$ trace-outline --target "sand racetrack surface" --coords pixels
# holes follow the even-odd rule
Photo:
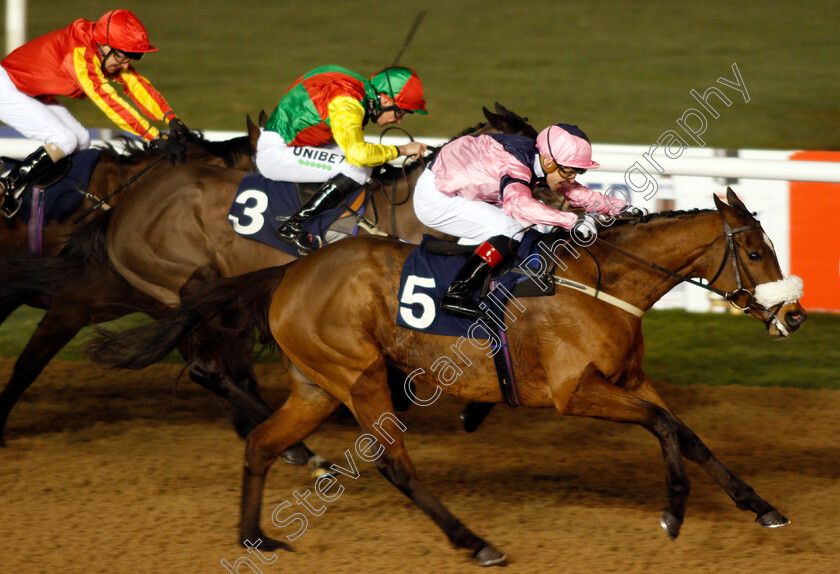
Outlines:
[[[476,433],[464,434],[457,419],[462,403],[448,399],[398,414],[408,428],[405,440],[423,482],[469,527],[509,556],[504,572],[623,573],[837,573],[840,549],[840,392],[695,386],[680,388],[658,385],[672,409],[707,443],[717,456],[793,522],[784,529],[764,529],[753,523],[754,515],[740,510],[698,465],[686,463],[693,487],[680,537],[672,542],[658,524],[666,502],[663,465],[658,442],[640,427],[561,417],[556,412],[498,407]],[[236,542],[244,442],[235,435],[213,396],[184,379],[175,387],[179,366],[158,366],[139,373],[104,371],[89,364],[54,361],[30,389],[11,416],[7,430],[8,448],[0,449],[0,573],[226,573],[221,560],[231,563],[247,554]],[[340,477],[344,493],[328,505],[320,516],[309,516],[307,529],[292,544],[296,552],[267,553],[261,572],[409,572],[479,572],[468,553],[454,550],[434,524],[376,471],[374,464],[358,461],[359,478]],[[281,529],[270,523],[272,509],[314,487],[308,470],[278,462],[269,473],[263,507],[263,530],[278,539],[294,532],[299,523]],[[330,420],[306,441],[313,450],[339,463],[361,433],[354,420]],[[268,387],[278,366],[259,366],[258,377]],[[0,378],[7,381],[13,361],[0,359]],[[282,384],[265,392],[272,402],[283,398]],[[240,562],[239,573],[254,572]]]

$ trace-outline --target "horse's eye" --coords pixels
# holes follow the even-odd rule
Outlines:
[[[748,254],[748,257],[750,261],[757,262],[762,260],[762,256],[761,253],[757,252],[752,252]]]

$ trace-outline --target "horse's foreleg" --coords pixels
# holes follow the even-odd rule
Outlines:
[[[387,383],[387,377],[384,361],[380,359],[365,371],[352,386],[350,407],[360,424],[375,437],[383,436],[382,449],[375,444],[368,452],[378,448],[382,454],[375,460],[378,470],[437,524],[455,547],[471,550],[476,561],[485,566],[499,564],[505,561],[505,556],[491,545],[474,534],[420,483],[405,448],[402,436],[403,428],[397,422]]]
[[[248,436],[245,457],[241,508],[240,543],[262,541],[260,548],[265,550],[290,549],[285,542],[268,538],[263,533],[260,527],[260,515],[265,476],[272,463],[289,447],[303,440],[321,424],[341,403],[309,381],[294,368],[290,372],[291,394],[282,407]],[[276,509],[272,516],[272,522],[279,527],[275,519]]]
[[[554,390],[556,406],[563,414],[585,417],[592,417],[619,422],[640,424],[659,439],[666,468],[667,487],[669,496],[669,505],[663,513],[661,524],[672,538],[676,538],[684,518],[687,499],[690,491],[690,485],[682,459],[679,440],[679,421],[665,409],[650,402],[641,399],[628,392],[613,385],[590,363],[581,374],[573,391],[569,395],[566,385],[560,385]]]
[[[757,515],[756,522],[765,527],[780,527],[789,524],[789,520],[785,517],[774,507],[755,493],[755,491],[740,478],[734,474],[719,460],[693,431],[679,419],[675,417],[677,424],[678,437],[683,456],[701,465],[716,482],[732,499],[740,510],[751,510]],[[642,374],[642,381],[632,392],[638,396],[659,398],[649,379]],[[658,398],[659,403],[664,407],[664,403]]]
[[[88,309],[79,305],[61,306],[54,302],[52,307],[47,311],[15,363],[11,377],[0,395],[0,446],[5,446],[4,431],[10,412],[27,388],[31,385],[54,356],[88,323]]]

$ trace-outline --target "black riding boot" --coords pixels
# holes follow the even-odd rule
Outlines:
[[[301,257],[317,249],[318,245],[312,241],[309,234],[302,227],[303,222],[311,218],[337,206],[361,186],[354,180],[342,174],[338,174],[330,179],[321,186],[314,196],[307,201],[296,213],[288,218],[277,230],[278,237],[297,248]]]
[[[14,216],[20,208],[22,202],[21,197],[28,188],[53,170],[56,165],[44,147],[41,146],[16,166],[4,177],[0,177],[0,191],[3,201],[0,209],[7,218]]]
[[[506,237],[493,238],[482,243],[459,270],[454,280],[441,300],[441,309],[453,315],[475,318],[479,318],[485,315],[471,296],[473,292],[482,286],[492,271],[509,253],[508,244],[510,240]]]

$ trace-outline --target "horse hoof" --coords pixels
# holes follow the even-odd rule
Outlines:
[[[308,461],[308,466],[311,470],[311,476],[316,479],[322,476],[337,476],[336,472],[332,468],[332,463],[321,457],[313,454]]]
[[[308,466],[310,459],[310,454],[307,448],[302,443],[284,450],[281,456],[288,463],[297,466]]]
[[[756,522],[760,525],[766,528],[777,528],[787,526],[791,522],[777,510],[773,509],[756,519]]]
[[[319,467],[317,467],[312,470],[311,475],[312,478],[317,479],[324,476],[331,476],[335,477],[337,473],[331,470]]]
[[[481,566],[491,566],[504,564],[506,560],[506,555],[502,554],[491,545],[487,544],[473,556]]]
[[[682,518],[678,517],[669,510],[665,510],[660,520],[660,524],[666,531],[671,539],[674,540],[678,537],[682,522]]]
[[[281,550],[290,552],[294,552],[294,549],[289,545],[282,541],[270,538],[269,538],[261,534],[250,537],[243,536],[240,543],[243,547],[250,548],[254,547],[261,551],[270,551]]]

